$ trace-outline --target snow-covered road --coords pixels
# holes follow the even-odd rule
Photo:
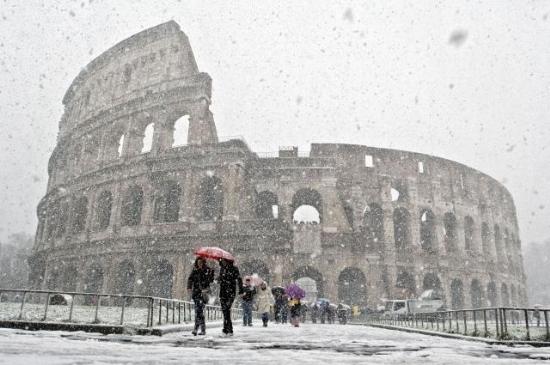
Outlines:
[[[461,364],[522,364],[548,363],[550,359],[550,348],[514,347],[487,345],[483,343],[449,339],[360,326],[322,325],[306,324],[299,328],[292,328],[287,325],[272,325],[268,328],[237,326],[235,336],[231,338],[220,337],[220,328],[210,329],[206,337],[194,337],[187,333],[172,334],[161,337],[146,336],[106,335],[66,332],[32,332],[17,330],[0,329],[0,364],[222,364],[317,364],[321,363],[340,364]]]

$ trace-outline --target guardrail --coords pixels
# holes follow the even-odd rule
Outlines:
[[[74,292],[39,290],[13,289],[6,289],[0,288],[0,320],[7,321],[50,321],[67,323],[125,325],[152,327],[160,325],[188,323],[194,321],[195,306],[193,302],[175,299],[135,295]],[[204,309],[205,321],[221,320],[223,316],[220,305],[206,305]],[[233,320],[242,317],[242,309],[233,307],[231,311]],[[253,312],[254,317],[259,318],[258,313]]]
[[[492,338],[500,340],[518,340],[550,342],[550,308],[539,309],[535,308],[493,307],[487,308],[454,310],[426,313],[392,315],[386,314],[371,314],[367,316],[367,324],[380,324],[401,327],[430,330],[440,332]]]

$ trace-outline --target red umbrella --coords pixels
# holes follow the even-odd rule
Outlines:
[[[201,247],[195,250],[195,255],[200,257],[212,259],[225,259],[230,261],[234,261],[235,259],[232,254],[218,247]]]

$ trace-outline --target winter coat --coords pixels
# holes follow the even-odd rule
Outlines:
[[[252,302],[257,292],[255,286],[245,285],[243,287],[243,295],[242,300],[248,302]]]
[[[243,294],[243,286],[241,277],[238,268],[230,264],[229,266],[220,266],[220,272],[218,280],[220,287],[220,295],[219,295],[221,299],[234,299],[236,295],[237,289],[239,294]]]
[[[204,299],[203,291],[208,289],[214,278],[214,271],[206,266],[201,269],[194,267],[188,279],[187,284],[187,289],[192,289],[192,299]]]
[[[269,287],[265,289],[267,290],[262,290],[260,287],[257,291],[256,299],[257,309],[259,313],[266,313],[270,311],[270,307],[274,304],[274,300],[273,296]]]

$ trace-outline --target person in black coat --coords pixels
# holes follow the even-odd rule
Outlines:
[[[218,282],[220,286],[220,290],[219,294],[220,302],[224,319],[222,332],[227,335],[233,335],[233,329],[231,317],[231,308],[237,292],[237,290],[239,295],[243,295],[243,285],[239,270],[234,264],[233,262],[225,259],[220,259],[219,263],[220,265],[220,272]]]
[[[187,281],[187,290],[191,293],[191,297],[195,304],[195,326],[193,332],[192,330],[193,335],[197,335],[197,331],[200,329],[199,335],[205,335],[205,327],[204,308],[208,301],[208,295],[209,287],[214,278],[214,273],[212,269],[207,266],[204,258],[198,257],[195,261],[193,269]]]

